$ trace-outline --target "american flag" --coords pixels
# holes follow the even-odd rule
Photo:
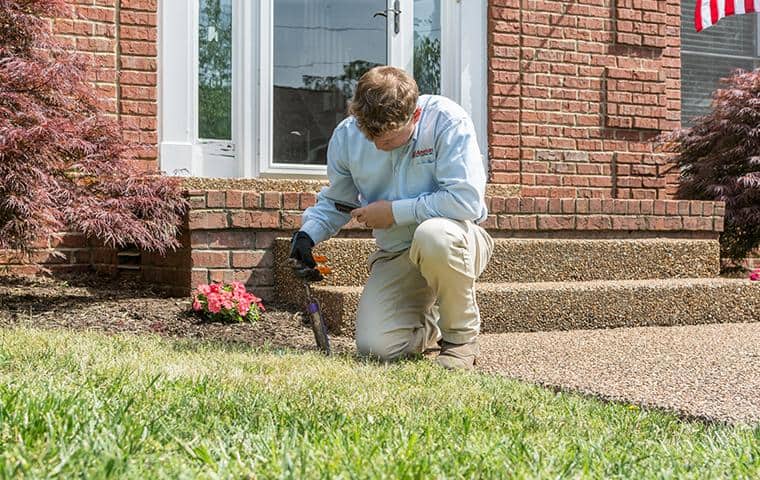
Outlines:
[[[760,0],[697,0],[695,12],[695,27],[698,32],[713,25],[726,16],[736,15],[753,12],[760,12]]]

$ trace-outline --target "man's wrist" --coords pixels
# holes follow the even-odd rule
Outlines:
[[[322,229],[318,223],[313,221],[306,221],[301,227],[299,231],[304,232],[307,234],[315,245],[319,243],[324,240],[323,236]]]
[[[292,238],[292,242],[293,241],[300,239],[305,239],[309,242],[311,247],[312,247],[316,244],[315,243],[311,236],[306,232],[302,230],[298,230],[300,231],[295,232]]]
[[[417,199],[415,198],[396,200],[391,203],[392,212],[395,224],[400,226],[414,223],[416,221],[415,216],[415,208]]]

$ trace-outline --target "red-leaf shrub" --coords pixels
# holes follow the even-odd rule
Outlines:
[[[724,231],[721,236],[721,255],[737,264],[760,244],[760,69],[750,72],[736,71],[729,78],[721,80],[724,86],[713,93],[711,112],[703,117],[698,117],[691,128],[677,130],[661,137],[663,150],[677,153],[675,159],[680,168],[680,183],[677,193],[678,198],[687,199],[726,201],[726,207]]]
[[[35,240],[60,230],[74,230],[100,239],[110,246],[135,245],[144,249],[161,253],[180,246],[176,238],[188,202],[182,198],[178,179],[140,173],[130,158],[137,145],[123,142],[120,126],[99,108],[93,86],[87,79],[89,58],[64,49],[51,32],[49,17],[71,17],[71,11],[64,0],[0,0],[0,248],[11,248],[27,253]]]

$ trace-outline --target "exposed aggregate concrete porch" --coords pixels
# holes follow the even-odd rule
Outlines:
[[[568,390],[574,390],[611,400],[676,411],[686,416],[735,423],[760,423],[760,322],[664,327],[645,327],[602,330],[583,330],[482,335],[479,370]]]

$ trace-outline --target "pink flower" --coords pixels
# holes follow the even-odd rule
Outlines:
[[[244,317],[246,316],[250,308],[250,304],[245,302],[239,302],[237,306],[237,310],[240,315]]]
[[[760,268],[758,268],[750,273],[749,278],[752,281],[760,281]]]
[[[232,282],[233,290],[232,290],[235,295],[240,295],[245,293],[246,289],[244,284],[238,281],[234,281]]]
[[[213,313],[219,313],[221,310],[221,303],[218,297],[214,296],[216,297],[210,298],[208,300],[208,310]]]
[[[229,283],[200,284],[193,293],[192,300],[192,310],[208,313],[212,319],[228,320],[235,319],[239,321],[245,321],[252,313],[256,313],[253,308],[264,311],[264,307],[260,298],[247,291],[244,283],[236,281]]]

